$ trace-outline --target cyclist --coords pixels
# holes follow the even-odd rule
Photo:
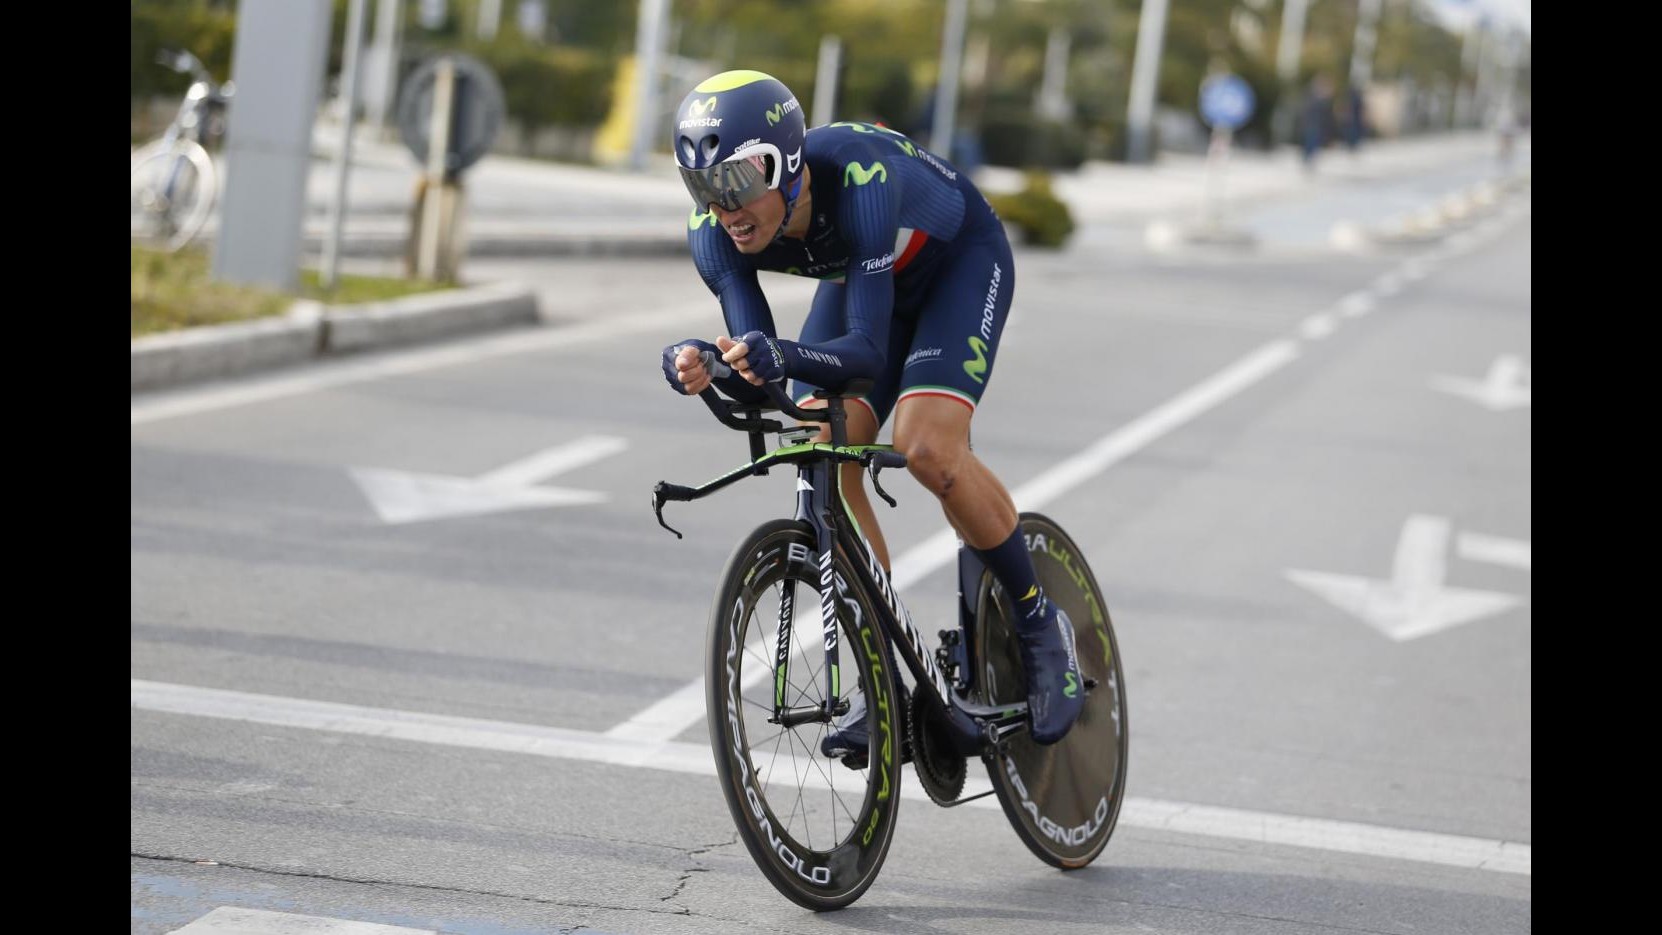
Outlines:
[[[1040,588],[1009,492],[969,448],[970,422],[991,373],[1014,287],[1013,260],[1001,221],[966,175],[898,133],[877,125],[844,122],[806,130],[799,102],[784,84],[762,72],[742,70],[720,73],[695,86],[676,110],[672,140],[681,175],[694,201],[687,234],[696,269],[720,303],[730,336],[684,340],[663,349],[662,370],[673,389],[692,396],[714,383],[737,400],[765,399],[759,386],[792,378],[799,406],[824,405],[810,396],[817,387],[840,390],[852,379],[873,378],[873,387],[848,408],[847,434],[850,444],[871,444],[892,411],[895,416],[893,443],[918,481],[939,498],[948,521],[1015,598],[1021,659],[1028,679],[1032,737],[1042,745],[1059,741],[1082,711],[1084,690],[1069,620]],[[821,280],[798,340],[780,339],[756,274],[764,269]],[[843,465],[844,493],[877,558],[887,567],[889,557],[857,465]],[[864,712],[856,708],[838,720],[821,745],[827,757],[866,751]]]

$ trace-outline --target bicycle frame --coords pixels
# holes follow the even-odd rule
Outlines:
[[[760,418],[760,405],[727,402],[711,387],[699,395],[722,423],[750,434],[752,461],[695,489],[661,482],[654,488],[654,509],[662,526],[681,536],[663,520],[662,509],[667,501],[689,501],[703,498],[744,478],[767,473],[772,466],[794,464],[797,470],[796,518],[812,528],[821,575],[818,587],[824,633],[826,690],[824,704],[797,708],[787,706],[783,692],[794,618],[794,589],[782,589],[775,680],[774,722],[789,727],[812,722],[827,722],[847,709],[840,700],[839,633],[836,608],[838,587],[848,587],[836,573],[831,550],[840,547],[858,580],[853,585],[873,599],[880,631],[897,651],[919,688],[939,701],[964,754],[980,753],[1027,726],[1025,701],[991,707],[968,701],[948,681],[944,659],[938,662],[916,626],[842,495],[840,464],[859,463],[870,471],[876,490],[892,507],[895,503],[876,480],[882,468],[904,466],[905,458],[888,445],[847,445],[842,397],[828,396],[825,410],[804,410],[795,406],[775,384],[766,386],[776,408],[805,423],[828,422],[831,427],[831,443],[810,443],[806,439],[818,431],[809,425],[787,430],[779,422]],[[947,639],[946,652],[956,656],[961,691],[969,689],[975,669],[972,658],[976,589],[983,570],[981,561],[960,544],[958,551],[959,589],[959,623],[955,639]],[[763,434],[779,432],[790,444],[764,453]]]

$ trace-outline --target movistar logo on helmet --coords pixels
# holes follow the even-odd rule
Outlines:
[[[679,128],[683,130],[696,127],[719,127],[722,122],[722,118],[704,116],[716,108],[718,101],[717,97],[712,96],[705,99],[691,101],[687,109],[688,117],[679,122]]]
[[[798,107],[798,101],[793,97],[787,101],[776,103],[774,107],[764,112],[769,126],[776,125],[785,114],[795,111]]]
[[[874,162],[869,169],[856,162],[848,165],[845,170],[844,186],[863,186],[876,177],[879,183],[886,183],[887,171],[881,162]]]
[[[719,225],[719,220],[713,211],[709,212],[701,212],[695,207],[690,214],[688,224],[689,230],[696,230],[702,225],[707,223],[710,227],[715,227]]]

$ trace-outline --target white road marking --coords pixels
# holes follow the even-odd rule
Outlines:
[[[1055,465],[1011,493],[1019,510],[1037,510],[1188,421],[1297,358],[1297,343],[1280,339],[1263,346],[1227,368],[1103,438],[1085,450]],[[699,680],[690,682],[607,732],[608,736],[636,740],[668,740],[705,718],[704,682]],[[955,559],[958,540],[949,526],[892,560],[891,585],[901,592]],[[768,675],[760,666],[747,675],[747,686]]]
[[[1510,594],[1449,587],[1445,585],[1450,524],[1446,517],[1415,514],[1405,522],[1394,559],[1391,579],[1383,581],[1356,576],[1292,569],[1285,572],[1287,578],[1364,621],[1396,642],[1414,639],[1507,610],[1521,602]]]
[[[222,906],[181,928],[173,931],[170,935],[438,935],[437,930],[419,929],[340,919]]]
[[[1464,559],[1504,565],[1527,571],[1531,571],[1531,545],[1529,541],[1512,539],[1473,533],[1461,533],[1457,539],[1457,554]]]
[[[629,446],[626,439],[610,436],[587,436],[511,463],[477,478],[478,482],[488,485],[513,487],[531,485],[622,452]]]
[[[1317,313],[1306,318],[1300,325],[1300,336],[1308,340],[1320,340],[1330,335],[1335,330],[1336,326],[1332,316],[1327,313]]]
[[[1446,376],[1434,376],[1429,380],[1432,387],[1474,401],[1493,411],[1506,411],[1531,405],[1532,377],[1530,369],[1518,355],[1500,355],[1491,365],[1484,379],[1480,381]]]
[[[1374,308],[1376,301],[1371,294],[1364,292],[1357,292],[1346,296],[1339,303],[1342,315],[1348,318],[1354,318],[1366,314]]]
[[[131,679],[131,707],[138,710],[225,719],[310,730],[322,730],[373,737],[713,776],[716,772],[710,748],[703,744],[628,739],[569,729],[263,695]],[[1398,829],[1366,824],[1149,799],[1127,798],[1122,805],[1119,825],[1161,831],[1240,840],[1523,875],[1531,875],[1531,844]],[[903,771],[902,796],[916,799],[927,798],[910,769]],[[977,775],[966,784],[966,796],[990,788],[987,780]],[[996,796],[968,803],[970,807],[1000,809]]]
[[[1089,448],[1063,461],[1017,489],[1013,494],[1018,510],[1032,510],[1040,508],[1180,426],[1244,390],[1298,358],[1300,353],[1297,343],[1290,340],[1278,340],[1262,346],[1226,368],[1101,439]]]
[[[377,468],[354,467],[348,470],[384,523],[398,524],[511,510],[600,503],[610,499],[606,492],[530,486],[543,480],[620,452],[629,445],[625,439],[608,436],[589,436],[530,456],[474,478],[426,474]]]

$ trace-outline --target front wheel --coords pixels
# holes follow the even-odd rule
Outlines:
[[[131,234],[137,240],[171,252],[180,249],[196,237],[205,224],[217,195],[217,174],[212,159],[203,147],[192,140],[179,139],[171,147],[155,147],[139,153],[133,164],[131,179]]]
[[[764,875],[787,899],[815,911],[841,908],[855,901],[874,881],[894,833],[900,794],[902,723],[891,654],[872,608],[839,550],[833,559],[834,613],[840,646],[836,693],[858,711],[862,703],[869,742],[863,768],[851,769],[822,753],[821,742],[831,725],[815,719],[789,728],[773,722],[777,701],[795,710],[825,704],[827,677],[820,596],[821,560],[807,524],[779,519],[757,528],[730,558],[709,619],[706,678],[708,725],[719,782],[741,837]]]
[[[1102,592],[1080,549],[1055,522],[1038,513],[1023,513],[1019,523],[1042,589],[1066,612],[1073,625],[1081,674],[1095,682],[1080,717],[1060,742],[1047,746],[1037,745],[1026,732],[1017,734],[987,760],[990,777],[1006,815],[1021,840],[1041,860],[1065,870],[1086,866],[1100,854],[1114,830],[1124,793],[1127,762],[1126,693],[1118,647]],[[1025,701],[1026,685],[1014,629],[1012,600],[989,570],[982,575],[976,604],[974,700],[993,705]]]

